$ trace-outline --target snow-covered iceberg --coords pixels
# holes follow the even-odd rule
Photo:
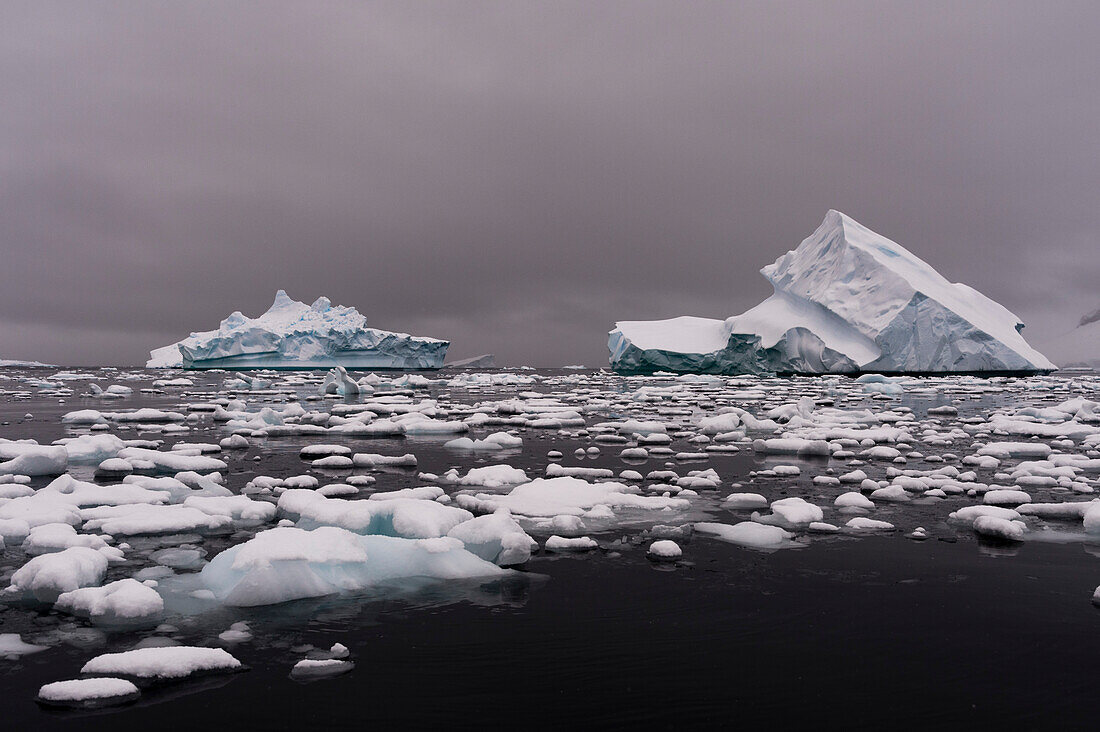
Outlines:
[[[610,365],[620,372],[811,373],[1043,372],[1057,368],[1021,336],[1022,322],[1007,309],[964,284],[950,282],[902,246],[875,233],[838,211],[830,210],[817,230],[794,249],[760,271],[773,285],[774,295],[745,313],[723,320],[685,316],[668,320],[618,322],[609,335]]]
[[[147,368],[306,368],[342,366],[348,368],[393,369],[434,369],[441,368],[449,345],[448,341],[368,328],[364,317],[353,307],[333,306],[327,298],[321,296],[311,306],[291,299],[284,290],[279,290],[271,307],[258,318],[248,318],[238,311],[224,319],[217,330],[192,334],[180,342],[151,351]]]

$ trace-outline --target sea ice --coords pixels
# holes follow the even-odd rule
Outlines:
[[[777,526],[767,525],[751,521],[745,521],[732,525],[719,523],[701,522],[694,525],[694,531],[732,543],[754,548],[777,548],[786,544],[791,540],[792,534]]]
[[[98,677],[60,681],[42,685],[35,700],[47,706],[55,706],[89,708],[126,703],[136,699],[141,695],[138,687],[128,680],[109,677]]]
[[[109,674],[140,679],[157,680],[180,680],[198,674],[221,673],[243,670],[242,664],[224,649],[189,646],[170,646],[166,647],[147,647],[124,652],[103,654],[90,659],[81,669],[82,674]]]
[[[349,672],[354,669],[354,663],[350,661],[337,659],[304,659],[297,662],[292,668],[290,676],[295,679],[313,679],[333,676]]]
[[[458,524],[447,533],[448,536],[462,541],[466,549],[481,558],[501,566],[510,566],[524,564],[530,557],[537,544],[512,517],[508,509],[500,509],[494,513],[473,518]]]
[[[97,550],[85,547],[72,547],[63,550],[34,557],[13,574],[6,594],[31,598],[44,603],[55,603],[61,594],[100,583],[105,576],[108,565],[108,558]]]
[[[499,575],[503,570],[465,549],[462,542],[456,538],[406,539],[387,536],[363,536],[336,527],[321,527],[309,531],[288,526],[263,531],[249,541],[233,546],[213,558],[201,571],[202,580],[218,599],[228,605],[247,606],[274,604],[304,598],[359,591],[405,578],[456,579]]]
[[[132,578],[125,578],[100,587],[86,587],[61,594],[54,605],[56,609],[90,618],[95,623],[105,625],[132,624],[138,622],[149,622],[155,620],[163,610],[165,604],[156,590]]]

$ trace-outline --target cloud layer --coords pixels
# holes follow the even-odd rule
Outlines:
[[[143,362],[149,349],[211,327],[232,310],[261,313],[279,287],[308,302],[320,295],[357,307],[378,327],[452,339],[455,358],[492,351],[506,364],[606,363],[606,333],[616,319],[734,315],[770,294],[757,270],[800,242],[832,207],[901,243],[953,280],[967,282],[1024,317],[1032,340],[1070,328],[1100,303],[1099,190],[1100,47],[1097,3],[602,3],[164,3],[13,3],[0,24],[0,272],[0,357],[82,364]]]

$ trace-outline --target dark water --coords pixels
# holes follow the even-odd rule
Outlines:
[[[338,639],[356,652],[354,673],[305,685],[288,679],[286,672],[297,656],[287,650],[238,648],[233,652],[253,669],[188,697],[147,695],[140,705],[98,716],[61,717],[41,712],[30,699],[39,685],[77,672],[82,661],[56,649],[27,657],[20,670],[4,674],[6,719],[24,726],[73,729],[214,728],[257,729],[403,727],[553,728],[562,725],[675,728],[691,725],[778,728],[923,728],[1094,729],[1100,614],[1085,600],[1097,579],[1097,561],[1078,549],[1032,544],[1011,558],[984,555],[974,543],[916,542],[869,537],[769,555],[698,539],[689,546],[694,565],[666,571],[647,562],[640,551],[620,557],[536,559],[529,568],[550,577],[544,586],[518,590],[509,604],[488,608],[467,604],[414,608],[401,605],[338,603],[295,634],[298,641],[325,646]]]
[[[75,676],[91,655],[130,647],[152,631],[107,633],[82,648],[69,642],[16,661],[0,661],[0,729],[172,729],[559,728],[565,725],[608,728],[863,729],[1095,729],[1100,642],[1100,612],[1087,600],[1100,580],[1100,562],[1092,545],[1029,543],[1013,547],[985,543],[945,525],[943,504],[935,508],[885,506],[873,516],[895,522],[904,533],[921,524],[937,537],[920,543],[902,535],[816,538],[805,548],[763,553],[697,536],[683,543],[684,561],[671,565],[647,561],[644,543],[629,529],[598,536],[603,549],[580,556],[536,555],[519,575],[500,582],[411,590],[399,597],[307,600],[275,608],[233,609],[194,619],[174,619],[180,641],[203,645],[237,619],[249,622],[256,639],[230,648],[249,672],[146,692],[136,705],[97,713],[63,714],[42,710],[31,699],[42,684]],[[461,457],[441,448],[439,439],[372,440],[336,439],[361,452],[416,453],[425,472],[501,461],[539,473],[549,448],[568,453],[590,441],[528,431],[522,453],[488,458]],[[105,409],[176,405],[201,398],[176,395],[140,395],[116,404],[80,400],[4,399],[5,437],[35,436],[43,443],[68,433],[56,422],[61,413],[88,406]],[[253,474],[284,475],[308,472],[296,452],[317,438],[289,437],[258,442],[243,455],[230,455],[230,488],[239,488]],[[289,680],[288,671],[308,645],[323,649],[338,641],[350,648],[357,668],[349,675],[307,683]],[[43,633],[73,620],[52,612],[5,606],[0,612],[0,632]],[[801,479],[748,486],[773,498],[793,493],[824,503],[827,491],[808,484],[811,471],[821,463],[783,459],[805,466]],[[707,460],[729,484],[765,462],[742,453]],[[421,484],[413,471],[376,472],[380,491]],[[613,447],[596,459],[566,463],[626,468]],[[214,441],[223,434],[208,423],[176,440]],[[717,520],[738,521],[733,512],[708,508]],[[19,422],[24,411],[35,413],[35,422]],[[653,460],[640,471],[662,467]]]

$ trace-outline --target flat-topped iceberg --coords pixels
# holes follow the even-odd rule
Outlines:
[[[353,307],[333,306],[327,298],[321,296],[311,306],[291,299],[284,290],[279,290],[271,307],[258,318],[248,318],[238,311],[223,320],[218,330],[194,333],[178,343],[152,350],[147,368],[306,368],[342,366],[348,368],[393,369],[434,369],[441,368],[449,345],[448,341],[368,328],[364,317]]]
[[[616,371],[645,373],[659,371],[723,373],[822,373],[1041,372],[1057,367],[1027,343],[1021,335],[1022,322],[1007,309],[964,284],[950,282],[904,247],[875,233],[838,211],[830,210],[817,230],[794,249],[760,271],[773,285],[774,295],[745,313],[723,320],[687,317],[658,321],[619,321],[609,335],[610,364]]]

